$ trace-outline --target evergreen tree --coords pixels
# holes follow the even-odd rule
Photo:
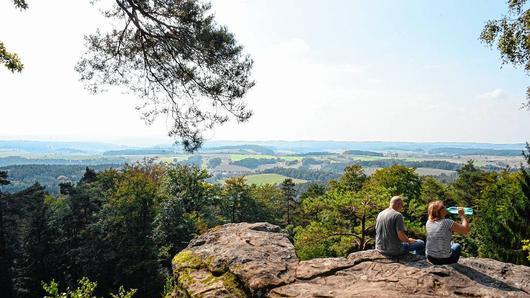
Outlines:
[[[523,249],[523,240],[530,239],[530,201],[524,192],[525,184],[520,182],[524,180],[522,173],[511,173],[504,171],[496,176],[495,181],[487,185],[481,193],[479,220],[475,220],[478,251],[479,256],[484,257],[492,258],[500,261],[526,265],[530,264]]]
[[[83,176],[80,180],[80,183],[91,183],[96,181],[97,177],[97,176],[96,172],[88,167],[86,167],[85,172]]]
[[[8,276],[11,278],[12,292],[13,297],[37,297],[41,291],[40,284],[40,280],[51,275],[52,268],[48,263],[48,248],[50,235],[47,228],[48,213],[45,203],[45,192],[43,187],[36,182],[34,185],[20,192],[15,193],[9,196],[8,200],[3,200],[3,219],[6,262],[9,269]]]
[[[5,237],[5,231],[6,227],[4,224],[4,210],[8,199],[7,195],[2,192],[1,186],[9,184],[8,175],[6,171],[0,171],[0,292],[7,298],[13,297],[13,289],[11,273],[9,268],[11,263],[8,257],[7,245]]]
[[[295,246],[301,259],[308,259],[318,257],[327,257],[344,256],[353,251],[366,249],[373,244],[375,233],[375,221],[377,213],[381,211],[388,202],[389,194],[388,190],[382,187],[370,186],[358,192],[338,192],[330,189],[324,196],[315,198],[307,198],[302,203],[302,211],[306,220],[311,213],[309,224],[295,228]]]
[[[529,143],[526,143],[526,152],[522,152],[527,164],[526,168],[522,165],[520,170],[521,171],[522,179],[521,183],[523,192],[525,196],[529,201],[530,199],[530,147]]]
[[[53,276],[54,264],[50,262],[50,246],[53,236],[48,228],[49,214],[49,209],[45,201],[46,197],[45,188],[37,183],[36,184],[22,192],[14,195],[17,200],[23,200],[26,214],[23,221],[24,223],[20,232],[22,237],[21,250],[21,258],[16,262],[17,272],[17,278],[22,284],[22,289],[28,293],[30,297],[38,297],[42,295],[41,281]],[[26,294],[19,292],[19,295],[26,296]]]
[[[99,185],[94,183],[97,178],[92,176],[91,170],[86,170],[84,178],[76,185],[61,185],[61,192],[65,196],[63,201],[55,202],[54,207],[54,214],[55,218],[53,228],[58,235],[55,247],[57,252],[65,252],[64,254],[60,254],[63,259],[61,263],[63,266],[63,278],[58,281],[63,281],[69,286],[73,287],[77,280],[88,274],[92,266],[92,262],[94,250],[88,249],[94,245],[93,235],[90,234],[90,227],[98,221],[98,215],[102,208],[105,201],[104,195]]]
[[[296,211],[297,203],[295,200],[296,194],[295,185],[291,178],[287,178],[280,184],[280,188],[282,191],[285,209],[284,214],[284,220],[285,226],[290,226],[293,222],[293,215]]]
[[[162,199],[153,222],[153,237],[157,246],[160,265],[167,269],[166,274],[171,274],[171,259],[175,256],[177,252],[186,247],[186,246],[195,234],[197,230],[195,224],[196,220],[192,214],[186,213],[182,205],[182,201],[177,198],[169,198]]]
[[[326,191],[326,186],[321,184],[315,183],[310,183],[308,187],[300,196],[300,200],[302,201],[306,198],[318,197],[324,195]]]
[[[152,297],[157,295],[162,288],[157,251],[153,237],[153,222],[155,215],[156,205],[160,202],[155,182],[149,175],[148,170],[137,165],[126,167],[117,179],[114,189],[108,194],[108,199],[98,216],[98,221],[93,228],[99,238],[97,242],[102,255],[94,256],[92,261],[96,264],[101,265],[104,271],[94,279],[103,282],[112,282],[102,287],[102,291],[116,290],[119,285],[131,288],[138,288],[138,295]]]
[[[108,26],[102,31],[98,30],[86,38],[87,50],[76,66],[76,70],[88,90],[95,93],[106,89],[102,86],[116,85],[126,88],[145,101],[141,115],[151,124],[159,115],[164,115],[174,120],[168,134],[181,140],[185,150],[193,152],[201,146],[203,141],[203,132],[226,122],[232,117],[241,122],[248,120],[252,114],[246,107],[243,97],[254,84],[250,76],[253,62],[249,55],[243,53],[243,48],[225,26],[218,25],[210,11],[211,5],[195,0],[185,1],[165,0],[151,1],[115,0],[113,5],[102,5],[100,9],[104,17],[109,18]],[[0,40],[0,63],[13,72],[22,71],[23,65],[16,53],[9,52]],[[29,4],[24,0],[13,0],[15,7],[26,10]],[[96,6],[100,1],[92,1]]]
[[[202,132],[226,122],[232,117],[242,122],[248,120],[251,114],[242,99],[246,93],[255,83],[249,78],[253,62],[249,56],[243,53],[243,48],[226,28],[217,24],[210,12],[211,5],[194,0],[188,1],[162,0],[153,1],[115,0],[114,5],[101,7],[112,28],[106,32],[97,31],[87,37],[87,51],[76,67],[88,89],[93,92],[101,92],[103,86],[116,85],[126,88],[144,100],[145,104],[142,115],[148,121],[153,121],[159,114],[174,119],[168,135],[180,138],[186,150],[195,152],[203,142]]]
[[[5,171],[0,171],[0,186],[9,184],[10,183],[8,179],[8,173]]]
[[[523,166],[521,166],[521,185],[523,193],[526,199],[526,204],[530,204],[530,145],[527,141],[526,146],[526,152],[523,152],[523,155],[526,161],[526,168]],[[523,250],[527,251],[527,259],[530,263],[530,237],[526,238],[528,239],[523,240]],[[530,208],[527,207],[526,214],[523,213],[524,218],[530,218]]]

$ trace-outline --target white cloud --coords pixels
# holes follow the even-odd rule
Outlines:
[[[307,54],[310,49],[309,45],[302,39],[298,38],[293,38],[291,39],[282,41],[274,46],[274,49],[279,52],[277,53],[281,53],[284,55],[289,56],[302,55]]]
[[[506,97],[506,92],[502,89],[498,88],[491,91],[483,93],[477,96],[477,98],[485,100],[494,100],[501,99]]]

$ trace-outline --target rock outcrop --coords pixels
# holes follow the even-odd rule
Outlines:
[[[474,258],[462,258],[458,264],[435,266],[429,263],[425,258],[413,255],[408,255],[397,258],[389,258],[373,250],[353,253],[346,258],[328,258],[299,261],[292,244],[287,235],[281,233],[279,227],[266,223],[242,223],[219,226],[196,238],[173,259],[173,268],[177,286],[172,293],[172,297],[353,297],[530,297],[530,267],[508,264],[488,259]]]

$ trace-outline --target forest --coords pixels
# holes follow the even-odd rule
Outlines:
[[[234,222],[268,222],[279,225],[293,240],[300,259],[343,256],[355,251],[374,248],[374,222],[378,212],[386,208],[391,195],[403,195],[406,199],[404,215],[409,235],[425,240],[426,205],[432,200],[443,199],[447,206],[469,206],[476,210],[471,219],[472,235],[456,239],[464,246],[464,255],[486,257],[517,264],[530,265],[529,243],[530,237],[530,147],[526,147],[525,157],[526,165],[511,171],[489,172],[479,168],[471,161],[458,169],[458,177],[452,183],[444,183],[430,176],[419,176],[413,168],[397,164],[377,170],[368,177],[358,163],[347,166],[341,176],[324,184],[312,184],[297,193],[293,180],[287,179],[278,185],[248,185],[243,177],[230,177],[222,184],[207,183],[210,173],[194,165],[157,162],[148,159],[121,167],[96,170],[87,167],[78,183],[65,180],[59,184],[59,195],[50,195],[45,187],[37,183],[18,192],[1,191],[0,196],[0,273],[3,297],[41,297],[48,293],[93,287],[96,296],[105,296],[112,292],[117,297],[159,297],[172,290],[171,259],[194,237],[217,225]],[[0,178],[2,189],[10,183],[9,171],[1,171]]]

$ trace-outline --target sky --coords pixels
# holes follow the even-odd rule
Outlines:
[[[530,140],[530,111],[520,109],[529,81],[523,70],[501,65],[498,52],[483,45],[477,38],[487,19],[498,18],[506,12],[505,1],[429,1],[281,0],[214,0],[211,7],[218,23],[227,26],[254,59],[253,78],[257,84],[244,98],[255,114],[247,123],[233,121],[206,134],[207,140],[297,140],[460,142],[519,143]],[[30,8],[25,11],[16,10],[10,1],[0,1],[0,38],[10,50],[18,53],[25,65],[24,72],[15,74],[0,68],[0,139],[79,140],[116,142],[127,144],[168,143],[168,120],[163,118],[148,127],[134,108],[142,102],[116,88],[102,94],[92,95],[83,88],[73,67],[84,50],[83,35],[94,31],[106,21],[88,1],[51,0],[47,1],[29,0]]]

